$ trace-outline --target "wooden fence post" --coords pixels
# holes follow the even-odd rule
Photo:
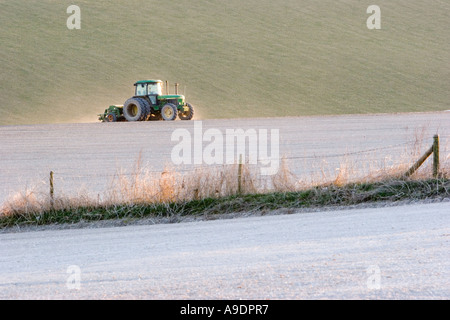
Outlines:
[[[439,135],[435,135],[434,137],[433,148],[433,177],[438,179],[440,166],[439,161]]]
[[[411,168],[406,172],[405,176],[408,177],[412,175],[425,161],[432,153],[433,151],[433,147],[430,148],[430,149],[426,151],[426,152]]]
[[[50,177],[49,181],[50,185],[50,201],[51,207],[53,210],[54,206],[54,175],[53,171],[50,171]]]
[[[433,144],[417,162],[405,173],[405,176],[408,177],[412,175],[425,161],[432,153],[433,155],[433,178],[437,178],[439,174],[439,136],[435,134]]]

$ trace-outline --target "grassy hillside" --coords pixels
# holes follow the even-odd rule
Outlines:
[[[198,118],[290,116],[300,115],[450,110],[450,2],[442,0],[379,0],[375,3],[381,7],[382,30],[368,30],[366,9],[373,1],[349,0],[336,1],[328,0],[216,0],[132,1],[0,0],[0,112],[0,125],[34,123],[96,121],[96,115],[110,104],[122,103],[133,94],[133,82],[140,79],[154,78],[181,83],[180,89],[196,107]],[[81,8],[81,30],[67,30],[67,7],[73,3]]]

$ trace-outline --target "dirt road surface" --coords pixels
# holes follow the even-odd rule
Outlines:
[[[143,165],[159,173],[166,165],[175,167],[171,158],[172,149],[179,143],[170,139],[176,129],[185,128],[194,137],[194,121],[185,121],[161,122],[60,124],[19,126],[0,126],[0,204],[17,192],[23,192],[28,189],[43,192],[48,192],[49,171],[54,171],[55,187],[55,195],[72,194],[85,190],[96,196],[104,192],[118,171],[131,172],[140,153]],[[205,120],[201,121],[202,133],[209,129],[217,129],[223,134],[229,129],[256,129],[279,130],[279,155],[287,157],[290,168],[299,175],[308,177],[326,171],[331,177],[340,163],[356,163],[361,166],[372,167],[394,165],[409,156],[409,152],[415,148],[424,153],[432,143],[433,134],[439,133],[441,137],[441,157],[448,157],[450,136],[450,112],[428,113],[329,116],[317,117]],[[192,170],[193,166],[189,165],[180,169]],[[207,146],[209,142],[204,141],[203,147]]]
[[[54,230],[0,234],[0,299],[446,299],[450,298],[450,227],[450,202],[399,206],[257,217],[184,223],[84,229]]]

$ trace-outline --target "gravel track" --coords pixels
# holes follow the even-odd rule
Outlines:
[[[107,228],[89,228],[0,234],[0,299],[448,299],[450,295],[450,271],[449,248],[450,233],[449,202],[373,208],[242,218],[237,219]]]

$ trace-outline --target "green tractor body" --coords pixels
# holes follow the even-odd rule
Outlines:
[[[188,103],[186,103],[184,95],[174,94],[168,94],[164,95],[162,88],[163,82],[160,80],[142,80],[135,83],[135,95],[129,99],[122,105],[113,105],[106,109],[104,113],[99,115],[99,120],[104,122],[127,121],[136,121],[159,120],[171,121],[175,120],[177,116],[182,120],[191,120],[194,114],[193,107]]]

